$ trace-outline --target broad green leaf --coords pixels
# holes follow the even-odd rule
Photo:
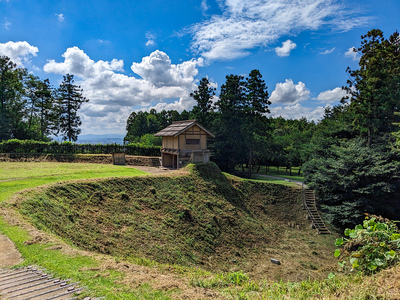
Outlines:
[[[377,223],[376,228],[378,230],[387,230],[388,228],[387,224],[381,223]]]
[[[336,249],[334,253],[334,257],[339,257],[341,253],[341,250],[340,249]]]
[[[396,233],[395,233],[391,235],[390,240],[396,240],[400,238],[400,234]]]
[[[396,256],[396,252],[394,250],[390,250],[392,251],[389,251],[385,253],[385,257],[387,260],[391,260]]]
[[[351,231],[351,229],[347,228],[346,228],[344,232],[345,236],[349,236],[349,235]]]
[[[386,262],[384,260],[377,258],[372,262],[372,263],[377,266],[381,266],[385,265]]]
[[[370,262],[367,266],[369,270],[373,271],[377,269],[377,266],[371,263]]]
[[[352,230],[349,235],[349,237],[354,239],[355,238],[357,237],[357,233],[353,230]]]
[[[366,228],[370,225],[368,225],[369,220],[364,220],[363,223],[363,227]]]
[[[385,242],[381,242],[379,245],[382,247],[383,247],[387,244]]]
[[[331,272],[328,276],[328,279],[331,279],[335,277],[336,275],[335,274]]]
[[[350,263],[351,263],[353,268],[358,268],[359,266],[359,262],[357,258],[352,258],[350,259]]]
[[[343,245],[344,241],[343,238],[338,238],[337,240],[336,238],[335,244],[336,246],[340,246]]]
[[[356,231],[358,230],[362,230],[365,228],[361,225],[358,225],[355,227]]]

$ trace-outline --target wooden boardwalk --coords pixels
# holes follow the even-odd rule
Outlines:
[[[309,189],[303,189],[303,205],[305,209],[307,212],[307,217],[308,217],[312,224],[313,228],[317,229],[317,233],[320,234],[332,234],[326,226],[317,210],[316,203],[316,198],[315,193],[313,190]]]
[[[77,288],[76,283],[70,283],[67,281],[52,277],[51,275],[44,273],[44,271],[33,267],[26,267],[28,268],[10,269],[0,269],[0,299],[25,300],[57,300],[76,299],[75,295],[83,289],[78,287]],[[86,300],[90,300],[92,298],[87,297]]]

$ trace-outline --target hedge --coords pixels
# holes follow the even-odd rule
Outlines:
[[[54,141],[50,142],[46,142],[30,140],[23,140],[14,139],[6,141],[0,142],[0,153],[32,153],[55,154],[110,154],[116,152],[124,152],[128,155],[147,156],[160,156],[160,146],[153,146],[149,147],[141,145],[135,144],[122,145],[118,144],[77,144],[70,142],[60,142]]]

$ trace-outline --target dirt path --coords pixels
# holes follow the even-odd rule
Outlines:
[[[0,268],[4,268],[13,266],[23,261],[21,255],[13,243],[8,237],[4,235],[0,235]]]

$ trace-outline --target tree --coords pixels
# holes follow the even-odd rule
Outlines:
[[[213,104],[212,99],[215,95],[215,88],[211,87],[208,79],[209,78],[205,77],[201,79],[197,90],[189,95],[198,103],[193,108],[192,113],[193,117],[201,124],[205,126],[206,128],[210,128],[211,122],[210,117],[210,113],[212,110]]]
[[[353,139],[342,143],[338,146],[332,146],[329,152],[322,156],[315,157],[304,165],[305,181],[318,193],[318,201],[328,221],[340,227],[354,226],[363,219],[364,213],[381,214],[387,214],[385,201],[394,197],[398,191],[398,186],[400,162],[396,154],[392,152],[385,145],[373,144],[369,147],[364,139]]]
[[[269,104],[267,88],[258,70],[252,70],[249,75],[245,80],[243,76],[233,75],[226,76],[226,82],[221,87],[221,92],[218,100],[215,105],[217,110],[214,120],[212,129],[216,136],[215,140],[211,145],[215,161],[224,170],[229,170],[233,169],[240,163],[246,162],[249,168],[249,177],[251,177],[251,170],[253,163],[253,153],[257,154],[258,162],[264,154],[263,150],[268,136],[268,120],[264,114],[269,113],[268,106]]]
[[[249,77],[246,78],[245,89],[246,94],[243,108],[244,112],[244,122],[241,129],[247,150],[248,156],[248,178],[251,178],[253,159],[253,152],[256,147],[259,146],[263,147],[263,138],[266,138],[266,133],[268,132],[267,119],[265,114],[270,112],[268,107],[271,103],[268,99],[268,93],[266,85],[259,70],[254,69],[250,72]]]
[[[350,110],[354,115],[353,126],[363,134],[367,134],[368,144],[370,146],[376,136],[393,130],[392,122],[398,121],[398,117],[393,113],[400,107],[400,39],[398,32],[393,33],[389,39],[385,39],[381,30],[377,29],[373,29],[362,37],[361,47],[356,50],[361,54],[359,64],[360,68],[356,70],[346,69],[349,75],[348,86],[345,88],[350,95]]]
[[[0,140],[4,140],[12,138],[25,138],[25,130],[26,124],[23,122],[24,116],[25,101],[23,97],[24,93],[23,80],[27,73],[26,69],[18,68],[7,56],[0,56]]]
[[[57,113],[57,135],[60,131],[64,140],[72,141],[76,141],[78,136],[81,131],[79,127],[82,123],[78,114],[77,113],[83,103],[90,101],[81,95],[83,91],[80,86],[74,85],[73,75],[67,74],[63,77],[63,81],[57,91],[57,103],[56,107]]]
[[[48,140],[48,137],[54,129],[54,99],[52,89],[48,79],[42,80],[38,77],[32,75],[28,75],[25,81],[25,94],[27,98],[27,109],[28,129],[32,134],[31,138],[33,139]]]
[[[243,143],[244,143],[241,130],[241,126],[243,122],[243,110],[245,99],[245,82],[243,81],[244,77],[236,75],[226,76],[226,82],[222,85],[219,100],[215,103],[219,113],[213,124],[213,132],[216,137],[214,141],[210,146],[213,153],[214,159],[220,168],[225,171],[234,169],[238,163],[242,162],[243,154]]]

